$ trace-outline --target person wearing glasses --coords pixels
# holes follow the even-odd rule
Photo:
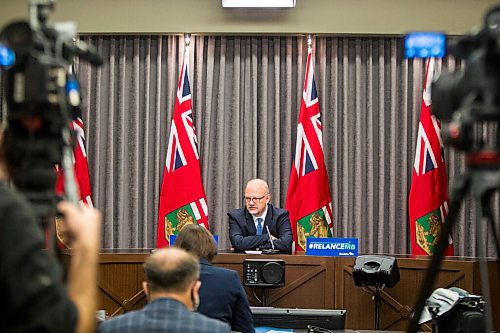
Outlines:
[[[291,253],[292,249],[292,232],[288,212],[284,209],[274,207],[270,202],[271,197],[267,183],[261,179],[253,179],[247,182],[244,194],[245,202],[245,207],[228,212],[229,222],[229,235],[231,243],[235,250],[239,252],[249,250],[274,250],[284,253]]]

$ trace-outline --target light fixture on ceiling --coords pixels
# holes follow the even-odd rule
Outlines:
[[[296,0],[222,0],[222,7],[229,8],[292,8],[296,6]]]

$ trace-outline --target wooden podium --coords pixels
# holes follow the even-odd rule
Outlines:
[[[285,287],[266,290],[267,306],[292,308],[347,309],[346,329],[374,329],[375,311],[372,296],[361,288],[354,285],[352,274],[355,258],[324,257],[300,255],[252,255],[228,253],[220,253],[214,260],[215,265],[237,271],[242,279],[242,264],[244,259],[283,259],[285,263]],[[111,316],[144,306],[145,296],[142,291],[141,283],[144,279],[142,264],[151,250],[141,249],[139,250],[114,250],[104,251],[100,254],[99,297],[100,308],[105,309]],[[382,290],[380,325],[381,330],[402,331],[406,329],[430,260],[428,257],[411,258],[406,256],[396,256],[398,263],[401,279],[394,288]],[[443,261],[434,288],[458,287],[475,294],[481,294],[478,261],[473,258],[450,257]],[[500,302],[494,302],[500,299],[499,270],[497,261],[490,261],[489,268],[494,317],[494,327],[500,332]],[[261,305],[257,299],[262,297],[262,290],[258,288],[252,289],[245,287],[251,305],[257,306]],[[430,331],[430,326],[422,327]]]

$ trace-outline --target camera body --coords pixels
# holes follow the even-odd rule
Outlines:
[[[76,33],[75,25],[71,23],[48,25],[48,15],[54,8],[54,2],[50,0],[31,0],[29,4],[30,20],[14,22],[3,28],[0,34],[0,43],[13,54],[12,61],[3,68],[5,91],[5,100],[7,107],[7,127],[4,134],[5,157],[10,176],[16,186],[31,202],[37,217],[54,216],[56,199],[55,190],[56,175],[55,166],[61,164],[64,147],[71,145],[72,132],[69,125],[79,112],[80,102],[79,89],[75,74],[70,70],[75,56],[95,64],[101,64],[102,60],[91,46],[74,40]]]
[[[482,152],[486,150],[500,153],[500,137],[495,140],[481,137],[481,131],[477,126],[488,123],[500,124],[500,6],[495,6],[486,14],[483,27],[474,33],[453,39],[448,44],[445,52],[452,55],[457,59],[466,61],[463,69],[450,72],[444,71],[437,76],[431,87],[432,112],[435,117],[442,121],[441,133],[444,141],[463,151],[470,152]],[[425,42],[413,43],[412,45],[425,45],[424,52],[418,52],[407,47],[406,53],[416,56],[427,57],[433,56],[428,50],[441,48],[442,39],[437,37],[443,34],[430,34]],[[439,58],[444,52],[439,52]]]

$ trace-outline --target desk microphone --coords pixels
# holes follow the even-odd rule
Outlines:
[[[279,253],[279,250],[276,250],[274,244],[273,240],[271,236],[271,234],[269,230],[268,225],[266,225],[266,229],[269,236],[269,238],[272,248],[272,250],[264,250],[263,253],[268,254],[274,254]]]
[[[266,225],[266,229],[269,236],[269,237],[271,244],[273,250],[275,250],[275,248],[273,240],[271,236],[271,234],[269,230],[268,225]]]

